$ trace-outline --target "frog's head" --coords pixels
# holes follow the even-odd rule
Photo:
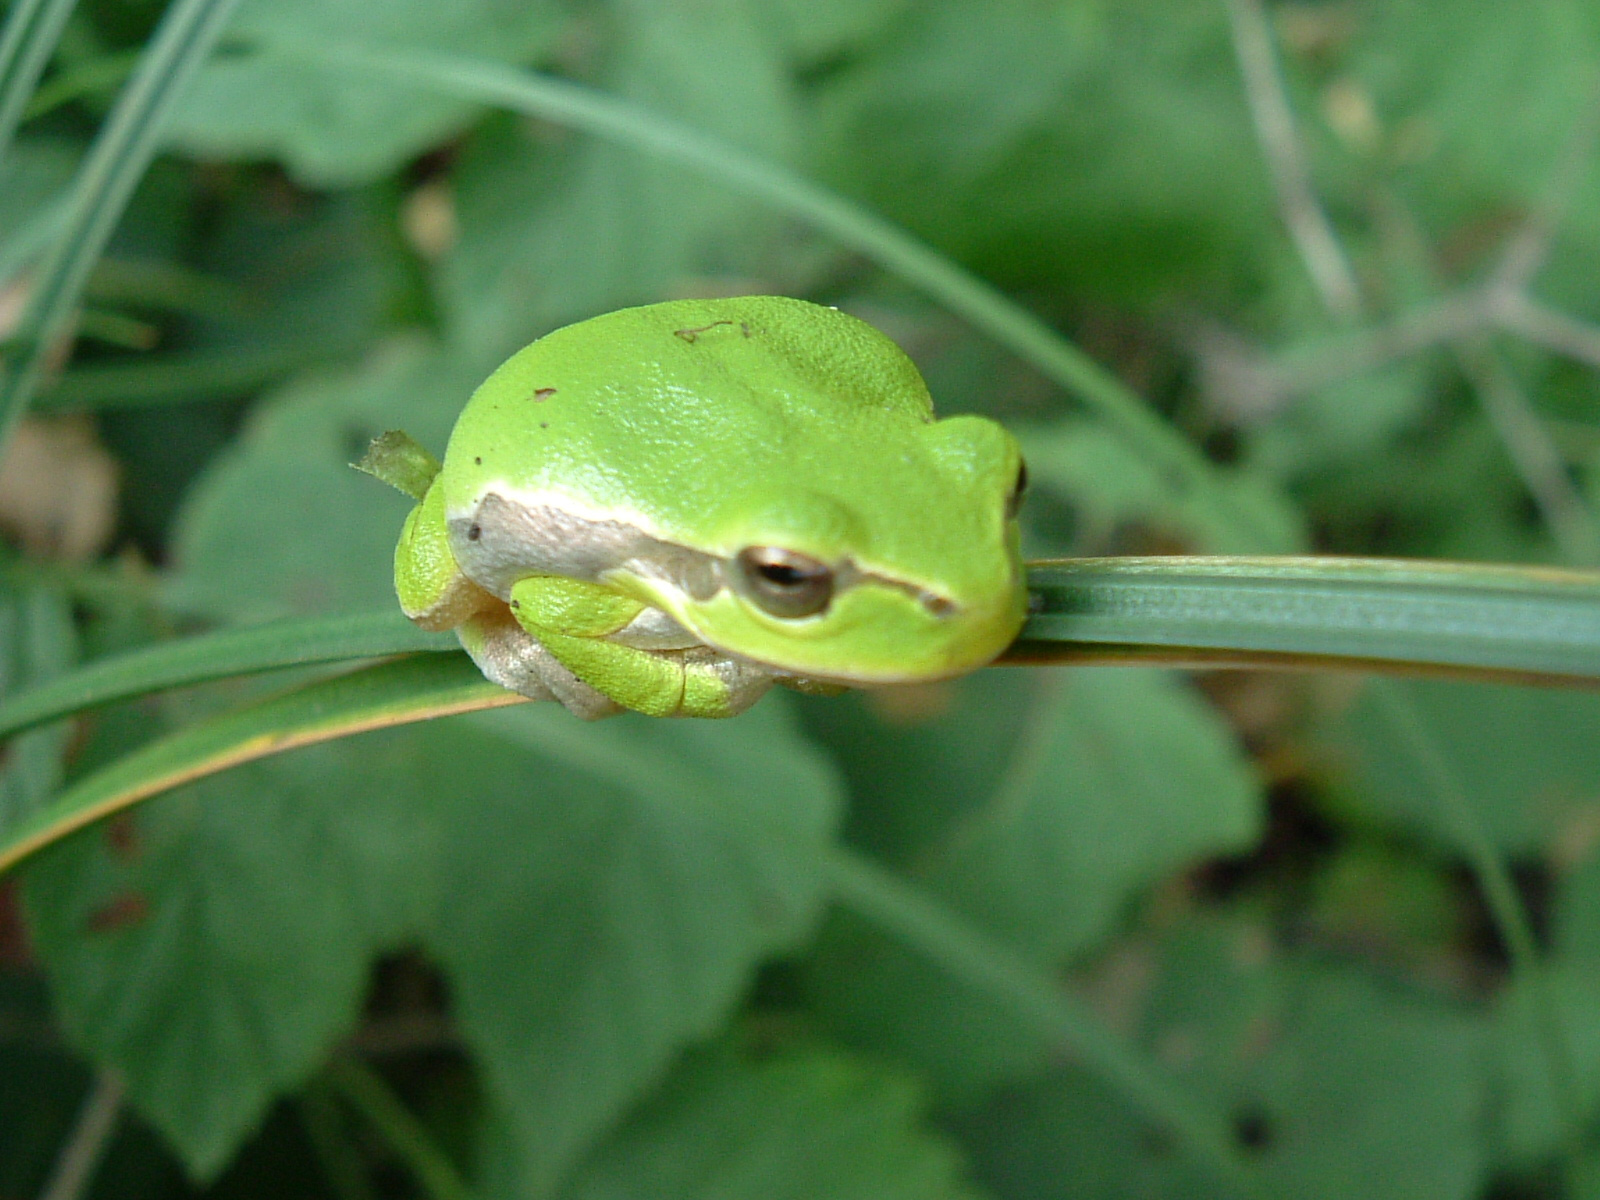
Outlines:
[[[1025,617],[1026,599],[1016,520],[1027,476],[1016,440],[997,423],[974,415],[897,425],[875,444],[851,428],[834,438],[815,428],[794,448],[789,470],[772,469],[724,508],[724,520],[706,547],[714,558],[698,589],[654,591],[650,598],[709,644],[806,677],[853,684],[896,683],[952,677],[990,662],[1014,639]]]

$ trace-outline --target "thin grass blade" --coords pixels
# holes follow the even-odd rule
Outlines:
[[[486,681],[465,655],[428,654],[408,657],[307,685],[209,720],[198,722],[158,739],[70,786],[34,815],[0,835],[0,875],[30,855],[77,830],[174,787],[271,754],[372,730],[441,716],[525,702],[524,698]]]
[[[61,235],[39,269],[37,283],[0,380],[0,449],[5,445],[41,379],[50,350],[68,330],[75,305],[94,266],[158,146],[160,126],[178,94],[211,49],[238,0],[173,0],[74,181],[68,215]]]
[[[0,31],[0,165],[4,161],[31,96],[45,68],[77,0],[15,0],[4,26]]]
[[[803,175],[678,122],[592,88],[491,62],[449,54],[396,51],[328,42],[273,42],[262,50],[356,72],[390,75],[427,89],[553,121],[687,166],[810,224],[895,273],[1031,363],[1079,399],[1151,461],[1161,464],[1181,485],[1207,494],[1243,540],[1252,540],[1264,551],[1285,548],[1251,510],[1218,486],[1217,474],[1201,453],[1112,374],[1037,317],[946,256],[865,207],[816,184]]]
[[[0,702],[0,739],[72,714],[157,691],[286,668],[457,647],[452,635],[423,632],[396,610],[277,622],[201,635],[151,646],[101,660]]]
[[[1154,661],[1175,665],[1343,667],[1461,674],[1502,681],[1584,686],[1600,685],[1600,572],[1412,560],[1317,558],[1163,557],[1037,561],[1028,567],[1035,608],[1019,640],[1004,658],[1011,663]]]

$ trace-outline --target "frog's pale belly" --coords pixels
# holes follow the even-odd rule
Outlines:
[[[463,573],[484,589],[506,601],[515,583],[531,574],[555,575],[599,583],[608,572],[623,570],[664,583],[694,600],[708,599],[724,586],[717,557],[663,540],[633,521],[587,514],[550,493],[521,499],[508,491],[487,490],[473,508],[447,515],[451,551]]]

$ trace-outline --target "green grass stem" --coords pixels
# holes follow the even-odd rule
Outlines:
[[[0,381],[0,450],[4,447],[43,377],[51,351],[70,330],[73,313],[94,266],[121,217],[133,191],[157,149],[161,124],[175,99],[212,47],[238,0],[173,0],[74,180],[65,225],[39,268],[34,289]]]
[[[1151,462],[1170,472],[1177,488],[1205,494],[1243,541],[1253,541],[1263,551],[1285,549],[1248,508],[1218,487],[1213,465],[1123,383],[1036,316],[946,256],[864,206],[824,188],[795,171],[677,121],[589,87],[489,61],[440,53],[396,51],[334,43],[274,43],[266,51],[358,73],[385,75],[457,97],[546,119],[688,166],[807,223],[885,267],[1033,365],[1080,400]]]
[[[2,166],[36,85],[45,68],[77,0],[14,0],[4,25],[0,30],[0,162]]]

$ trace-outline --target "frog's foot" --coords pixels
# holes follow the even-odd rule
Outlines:
[[[520,581],[511,589],[512,614],[532,639],[584,684],[623,707],[655,716],[728,717],[748,709],[772,684],[775,672],[760,664],[701,645],[663,649],[648,648],[628,643],[660,636],[644,633],[649,624],[647,606],[598,584],[554,576],[535,576]]]
[[[503,604],[465,620],[456,630],[459,640],[485,676],[493,682],[534,700],[557,700],[576,715],[589,721],[624,711],[619,704],[580,679],[520,626]]]
[[[403,612],[424,630],[445,630],[459,627],[477,614],[504,608],[503,603],[461,573],[450,551],[444,511],[443,489],[435,479],[404,524],[395,557],[395,587]]]

